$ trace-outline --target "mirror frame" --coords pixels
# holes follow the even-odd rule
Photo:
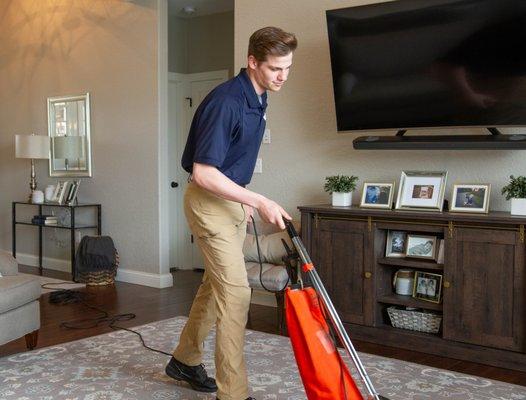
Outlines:
[[[51,114],[54,103],[61,102],[75,101],[84,100],[85,106],[86,125],[85,130],[86,148],[86,169],[81,171],[77,170],[55,170],[53,166],[54,156],[53,146],[51,144],[49,163],[49,177],[92,177],[92,161],[91,146],[90,123],[90,96],[89,92],[84,95],[51,97],[47,98],[48,135],[51,141],[54,136],[55,131],[52,122]]]

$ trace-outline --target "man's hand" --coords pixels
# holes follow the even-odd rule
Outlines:
[[[279,226],[282,230],[286,228],[283,219],[293,220],[290,216],[280,205],[273,201],[265,198],[263,198],[260,203],[258,207],[258,212],[261,218],[265,221]]]

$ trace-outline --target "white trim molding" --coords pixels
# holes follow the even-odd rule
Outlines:
[[[43,257],[42,262],[43,268],[58,271],[64,272],[71,273],[71,264],[70,260],[52,258],[48,257]],[[19,264],[30,266],[38,267],[39,257],[32,254],[23,253],[17,252],[16,259]]]
[[[173,277],[171,273],[163,274],[158,274],[148,273],[139,271],[124,269],[118,269],[117,272],[116,281],[135,284],[162,289],[173,286]]]

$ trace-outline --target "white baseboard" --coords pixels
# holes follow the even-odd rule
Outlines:
[[[116,280],[122,282],[137,284],[157,288],[173,287],[173,277],[170,273],[162,275],[118,268],[117,273]],[[42,262],[43,268],[53,270],[64,272],[71,273],[71,264],[69,260],[51,258],[47,257],[43,257]],[[30,266],[38,267],[38,256],[24,253],[17,253],[17,258],[18,263]]]
[[[117,272],[116,280],[122,282],[130,283],[135,284],[157,288],[164,288],[173,286],[173,277],[171,273],[165,274],[156,274],[119,268]]]
[[[49,257],[43,257],[42,264],[44,269],[49,269],[64,272],[71,273],[71,262],[68,260],[51,258]],[[17,252],[16,258],[19,264],[22,264],[30,266],[38,267],[39,261],[39,257],[32,254],[22,253]]]
[[[274,294],[266,291],[256,290],[254,290],[252,294],[252,298],[251,303],[261,305],[273,307],[277,307],[276,299]]]

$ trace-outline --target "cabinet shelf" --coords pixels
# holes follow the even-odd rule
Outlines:
[[[434,270],[438,270],[440,271],[444,269],[444,264],[439,264],[433,261],[419,260],[404,258],[385,257],[377,259],[378,264],[387,265],[399,267],[406,267],[423,269]]]
[[[377,300],[381,303],[388,304],[398,305],[402,306],[420,308],[429,310],[442,311],[443,307],[442,304],[440,304],[418,300],[410,296],[406,296],[393,294],[378,296]]]

